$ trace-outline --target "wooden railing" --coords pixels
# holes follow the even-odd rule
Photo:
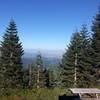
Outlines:
[[[96,99],[98,98],[84,98],[78,99],[80,98],[75,98],[75,100],[100,100],[100,98]]]
[[[81,100],[100,100],[100,98],[96,99],[98,98],[81,98]]]

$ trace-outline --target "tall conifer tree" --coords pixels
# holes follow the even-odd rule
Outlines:
[[[91,57],[91,43],[88,30],[87,31],[87,27],[84,23],[82,26],[82,28],[80,32],[80,35],[81,39],[80,37],[81,43],[80,48],[80,52],[79,57],[80,55],[79,59],[79,63],[77,67],[78,67],[77,73],[78,71],[77,81],[78,87],[84,87],[84,88],[88,87],[92,87],[94,84],[95,79],[93,73],[94,73],[94,69],[91,63],[92,62]]]
[[[93,82],[91,82],[95,80],[95,79],[93,75],[94,72],[91,62],[90,41],[87,28],[86,25],[83,25],[81,31],[79,32],[74,33],[69,46],[68,47],[68,48],[66,52],[63,56],[61,68],[62,70],[61,76],[62,78],[62,84],[67,87],[82,87],[86,88],[87,87],[91,87],[93,86]]]
[[[78,56],[80,49],[79,51],[80,47],[79,49],[80,38],[80,34],[77,32],[76,31],[73,35],[73,37],[71,39],[70,44],[67,49],[64,55],[63,55],[61,67],[61,77],[62,83],[61,81],[62,87],[68,87],[66,88],[71,87],[76,87],[77,81],[76,73],[76,69],[78,64]]]
[[[3,81],[2,81],[5,88],[13,88],[20,87],[22,79],[22,63],[21,58],[23,54],[24,50],[23,52],[22,44],[19,42],[19,38],[17,33],[18,33],[17,31],[15,22],[12,20],[11,20],[9,25],[6,31],[6,32],[3,37],[3,41],[1,43],[1,66],[3,77],[4,75]]]
[[[93,63],[92,61],[93,67],[95,67],[95,76],[97,80],[96,82],[100,85],[100,6],[99,9],[98,13],[95,18],[93,22],[92,31],[93,31],[92,38],[92,48],[93,52],[92,50],[92,55],[93,61],[92,59]]]
[[[46,71],[43,65],[43,62],[41,54],[38,54],[36,59],[36,63],[34,69],[34,73],[33,71],[34,75],[34,88],[45,88],[46,86],[46,78],[45,80]]]
[[[52,67],[49,67],[46,72],[46,86],[51,89],[55,88],[55,84],[56,84],[55,78],[54,71]]]

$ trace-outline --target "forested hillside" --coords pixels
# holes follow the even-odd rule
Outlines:
[[[23,43],[20,41],[20,37],[18,34],[17,26],[14,20],[12,18],[5,32],[2,37],[2,41],[0,41],[0,93],[0,97],[14,95],[20,97],[18,96],[25,95],[27,99],[29,95],[30,99],[31,100],[51,100],[50,97],[53,100],[57,100],[57,97],[66,93],[67,91],[67,95],[73,95],[67,90],[70,88],[100,88],[100,6],[98,10],[98,11],[93,20],[92,23],[91,31],[89,30],[87,26],[89,24],[85,24],[83,23],[80,27],[82,28],[77,28],[72,34],[69,44],[65,47],[65,51],[61,58],[47,58],[42,55],[41,51],[34,57],[30,59],[31,58],[24,57],[22,56],[26,53],[23,47]],[[24,99],[21,100],[28,100],[23,97]],[[46,98],[48,99],[44,99],[44,95]],[[20,99],[15,99],[18,100]]]

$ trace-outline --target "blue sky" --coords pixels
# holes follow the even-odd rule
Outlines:
[[[89,28],[91,26],[91,22],[93,19],[93,15],[94,17],[98,10],[97,8],[99,4],[99,0],[0,0],[0,40],[2,40],[2,37],[8,24],[10,19],[12,18],[15,20],[19,33],[21,43],[22,42],[24,49],[39,49],[58,50],[63,50],[65,49],[67,44],[69,43],[71,35],[74,31],[76,28],[80,28],[82,23],[87,23]]]

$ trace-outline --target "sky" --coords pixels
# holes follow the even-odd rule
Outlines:
[[[47,50],[64,50],[67,46],[69,44],[72,33],[76,30],[76,28],[80,29],[81,25],[85,23],[87,24],[89,28],[91,27],[93,18],[97,12],[98,11],[99,1],[100,0],[0,0],[0,40],[2,40],[2,36],[3,36],[11,18],[13,18],[17,25],[18,33],[18,34],[23,45],[24,49],[42,49]]]

